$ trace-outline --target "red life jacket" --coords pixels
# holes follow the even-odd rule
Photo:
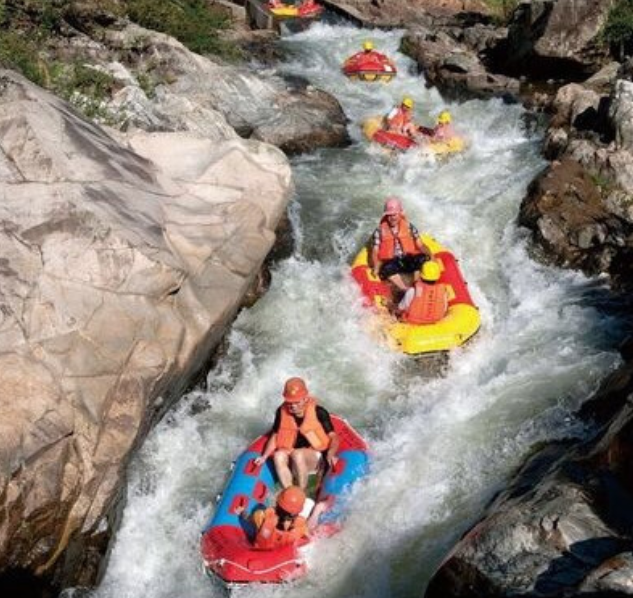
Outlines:
[[[304,436],[314,450],[319,451],[325,451],[329,446],[330,442],[330,438],[325,431],[318,418],[316,412],[317,403],[314,399],[309,398],[306,404],[305,412],[302,424],[299,427],[295,419],[283,405],[281,412],[280,424],[276,439],[276,449],[291,450],[294,448],[299,431]]]
[[[415,240],[411,232],[410,225],[406,217],[401,216],[398,227],[398,231],[396,237],[392,232],[391,228],[384,217],[380,224],[380,243],[378,251],[378,259],[384,261],[392,259],[395,255],[396,238],[398,240],[405,255],[416,255],[420,253],[419,249],[416,247]]]
[[[416,282],[415,294],[411,303],[404,315],[404,321],[413,324],[419,325],[436,323],[446,316],[448,309],[448,297],[446,285],[442,283],[429,284],[421,281]]]
[[[284,546],[297,542],[307,535],[307,524],[305,519],[299,516],[294,519],[292,526],[289,530],[281,530],[277,528],[279,518],[276,513],[275,509],[271,507],[266,509],[264,515],[264,519],[257,532],[254,542],[255,547],[266,550],[273,549],[277,547]]]

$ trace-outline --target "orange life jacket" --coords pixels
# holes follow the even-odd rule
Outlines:
[[[417,325],[424,324],[433,324],[445,317],[448,310],[448,297],[446,285],[441,283],[430,284],[418,281],[413,299],[403,318],[406,322]]]
[[[314,450],[319,451],[325,451],[329,446],[330,442],[330,438],[319,421],[316,412],[316,401],[310,397],[306,404],[305,412],[302,424],[299,427],[295,419],[284,406],[281,409],[281,415],[280,424],[276,439],[276,449],[293,450],[299,432],[304,436]]]
[[[275,509],[271,507],[266,509],[264,515],[264,519],[256,534],[254,542],[255,547],[262,549],[268,550],[287,545],[297,542],[307,535],[307,524],[305,519],[299,516],[294,519],[292,526],[289,530],[281,530],[277,528],[279,518],[276,513]]]
[[[387,128],[390,130],[394,130],[398,132],[402,132],[405,126],[412,122],[412,117],[410,111],[405,109],[401,106],[396,109],[395,115],[391,116],[387,115],[386,120]]]
[[[395,255],[396,238],[398,240],[405,255],[416,255],[420,253],[419,249],[416,247],[415,240],[411,232],[410,225],[406,217],[402,216],[400,218],[398,231],[395,237],[387,221],[383,218],[380,224],[380,243],[378,251],[378,259],[384,261],[392,259]]]

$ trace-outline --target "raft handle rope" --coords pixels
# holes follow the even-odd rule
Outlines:
[[[226,563],[246,572],[257,574],[265,574],[288,565],[294,565],[298,566],[306,562],[302,559],[294,559],[280,563],[273,567],[267,569],[255,570],[250,569],[240,564],[228,559],[219,559],[211,561],[206,561],[205,564],[210,569],[212,565],[216,565],[219,567],[223,567]]]

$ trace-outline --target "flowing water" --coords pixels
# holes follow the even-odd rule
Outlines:
[[[516,215],[528,184],[544,164],[539,154],[539,132],[528,126],[523,108],[496,100],[449,104],[456,125],[472,142],[466,153],[442,164],[415,154],[389,158],[362,140],[358,124],[365,117],[385,112],[406,93],[416,100],[416,117],[428,126],[445,104],[436,90],[426,89],[411,60],[397,52],[401,32],[370,32],[378,49],[395,57],[400,74],[389,86],[347,82],[338,69],[345,57],[357,51],[369,32],[351,27],[315,25],[309,31],[284,38],[289,58],[279,69],[287,75],[300,75],[337,96],[349,118],[353,143],[349,148],[323,150],[293,160],[297,199],[289,209],[297,243],[294,255],[274,266],[272,288],[253,308],[241,312],[230,333],[228,351],[209,375],[209,389],[188,394],[152,433],[131,467],[128,501],[104,581],[93,598],[198,598],[223,595],[202,573],[198,550],[199,532],[213,509],[213,499],[222,489],[230,463],[253,437],[265,431],[270,423],[286,376],[303,375],[314,393],[333,412],[344,415],[369,440],[373,454],[372,472],[354,489],[353,509],[341,534],[311,546],[309,576],[289,586],[241,587],[237,596],[420,597],[434,569],[458,536],[478,519],[487,500],[507,482],[513,471],[540,441],[584,433],[571,414],[607,371],[617,364],[615,324],[592,306],[603,291],[601,285],[580,275],[539,265],[528,257],[526,234],[516,227]],[[377,223],[386,194],[400,195],[411,220],[455,252],[482,316],[482,330],[467,347],[453,352],[442,376],[433,375],[425,362],[396,354],[376,342],[349,272],[350,261]]]

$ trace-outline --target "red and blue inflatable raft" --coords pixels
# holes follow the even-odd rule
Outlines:
[[[227,584],[240,584],[253,582],[268,583],[282,583],[306,574],[306,563],[301,549],[308,541],[296,546],[285,546],[271,550],[256,549],[252,544],[253,531],[247,517],[239,517],[234,510],[243,507],[245,515],[249,516],[255,509],[273,505],[275,498],[276,479],[271,458],[262,466],[256,466],[254,460],[262,454],[268,435],[263,435],[256,439],[238,458],[224,492],[219,501],[215,513],[203,530],[200,549],[206,573],[215,576]],[[351,485],[366,473],[369,461],[367,445],[357,432],[342,418],[332,415],[332,423],[341,443],[337,453],[339,458],[336,467],[325,474],[316,495],[317,502],[327,501],[328,508],[320,517],[316,535],[328,535],[339,529],[345,509],[346,495]]]

